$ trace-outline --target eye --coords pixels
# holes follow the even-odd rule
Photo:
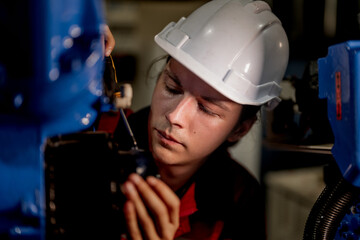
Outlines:
[[[201,111],[208,115],[213,116],[219,116],[219,115],[212,111],[201,103],[198,103],[198,106]]]
[[[165,84],[165,88],[167,92],[173,95],[182,94],[182,90],[180,88],[171,86],[167,84]]]
[[[174,95],[183,94],[183,90],[181,86],[166,72],[165,71],[164,86],[165,90],[172,95]]]

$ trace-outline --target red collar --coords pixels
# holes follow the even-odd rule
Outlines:
[[[181,199],[180,212],[180,218],[182,217],[186,217],[194,213],[198,210],[197,207],[195,199],[195,183],[192,183],[191,185],[184,195]]]
[[[184,195],[181,199],[180,204],[180,222],[179,227],[175,235],[175,238],[191,231],[189,216],[196,212],[198,210],[197,207],[195,199],[195,183],[192,183],[191,185]]]

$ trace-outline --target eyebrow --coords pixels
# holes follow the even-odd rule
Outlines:
[[[229,111],[229,108],[219,100],[214,98],[203,96],[201,98],[208,102],[209,102],[223,109],[224,110]]]
[[[177,84],[177,85],[182,86],[182,85],[178,77],[176,75],[175,76],[173,72],[167,68],[163,71]]]
[[[229,111],[229,108],[221,102],[221,100],[207,96],[200,96],[200,98],[223,109],[227,111]],[[170,69],[166,68],[164,71],[175,83],[181,87],[182,87],[181,81],[179,79]]]

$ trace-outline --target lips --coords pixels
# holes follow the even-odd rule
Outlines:
[[[167,143],[174,143],[183,145],[182,144],[182,143],[177,140],[170,135],[166,134],[166,132],[156,129],[156,130],[162,141],[166,142]]]

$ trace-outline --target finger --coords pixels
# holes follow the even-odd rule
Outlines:
[[[129,181],[128,181],[124,183],[123,188],[125,196],[131,201],[134,206],[136,212],[137,218],[139,221],[145,233],[149,238],[149,239],[153,239],[151,237],[157,236],[155,226],[153,221],[149,215],[147,210],[133,183]]]
[[[172,223],[177,226],[179,225],[179,220],[180,202],[179,198],[177,196],[170,187],[162,181],[152,176],[150,176],[146,179],[148,183],[157,194],[160,197],[167,207],[169,212],[170,218],[171,223]]]
[[[111,53],[115,46],[115,39],[111,32],[109,27],[107,26],[109,25],[105,25],[104,29],[105,41],[105,56],[110,56]]]
[[[168,238],[172,238],[175,233],[177,226],[172,223],[170,219],[169,210],[168,206],[165,203],[149,185],[140,176],[136,174],[132,174],[129,178],[130,181],[134,182],[138,191],[145,203],[148,208],[152,213],[155,218],[160,236]],[[176,196],[174,192],[165,184],[157,186],[158,188],[162,187],[166,189],[162,191],[163,194],[174,195]],[[174,220],[176,225],[176,223],[178,220]],[[162,190],[157,190],[160,192]],[[176,216],[179,218],[179,215]]]
[[[135,208],[134,204],[130,201],[128,201],[124,204],[124,208],[123,208],[127,226],[128,232],[132,240],[142,240],[141,232],[140,231],[137,220]]]

